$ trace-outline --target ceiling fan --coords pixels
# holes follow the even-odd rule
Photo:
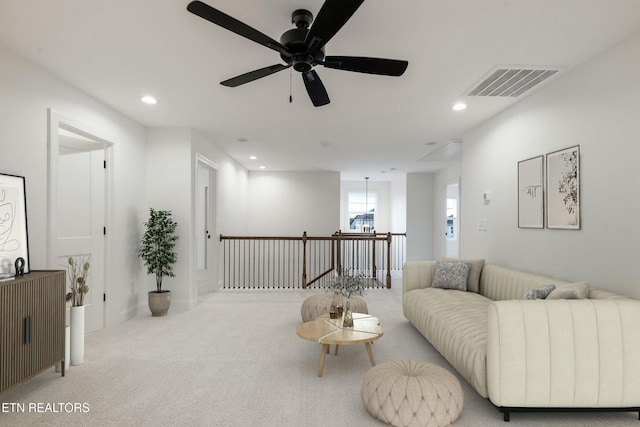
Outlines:
[[[324,45],[338,32],[365,0],[326,0],[318,13],[312,27],[313,15],[308,10],[298,9],[292,13],[292,22],[296,27],[285,32],[281,37],[279,42],[234,18],[200,1],[191,1],[187,7],[188,11],[215,24],[279,53],[281,58],[286,64],[278,63],[237,76],[221,82],[223,86],[236,87],[292,67],[301,74],[308,94],[314,106],[323,106],[330,102],[327,92],[319,76],[313,67],[317,65],[340,70],[390,76],[402,76],[408,65],[408,61],[378,58],[347,56],[325,56]]]

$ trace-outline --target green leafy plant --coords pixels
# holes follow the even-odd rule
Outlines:
[[[178,224],[171,217],[171,211],[163,210],[156,210],[150,207],[149,219],[144,224],[146,229],[141,241],[141,245],[139,249],[139,257],[143,259],[144,264],[147,268],[147,274],[156,274],[156,280],[157,292],[162,292],[162,279],[164,276],[175,277],[172,268],[177,260],[177,255],[174,251],[175,243],[179,237],[175,233]]]
[[[67,271],[69,279],[69,285],[70,291],[66,295],[66,301],[72,301],[72,306],[83,306],[84,304],[85,295],[89,292],[89,287],[87,284],[90,266],[89,257],[80,257],[77,259],[73,257],[68,257]]]

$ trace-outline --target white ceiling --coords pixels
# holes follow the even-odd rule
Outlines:
[[[443,147],[462,137],[466,131],[511,105],[516,99],[464,97],[464,93],[497,65],[552,67],[565,72],[640,29],[640,0],[367,0],[326,47],[327,55],[369,56],[409,60],[408,70],[402,77],[377,76],[316,67],[329,93],[331,104],[314,109],[298,73],[286,70],[236,88],[222,87],[219,82],[242,73],[281,62],[277,53],[225,30],[186,11],[187,0],[44,0],[26,1],[0,0],[0,42],[145,126],[190,127],[203,133],[250,171],[264,164],[268,170],[295,170],[340,171],[346,179],[385,179],[381,171],[417,172],[434,170],[448,163],[447,152],[460,153]],[[280,35],[290,28],[291,11],[304,7],[316,15],[323,0],[205,0],[209,4],[279,41]],[[143,105],[138,98],[150,93],[160,100],[156,106]],[[464,112],[451,111],[451,106],[462,99],[469,105]],[[288,103],[290,86],[294,103]]]

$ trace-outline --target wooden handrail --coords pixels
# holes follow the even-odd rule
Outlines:
[[[334,270],[343,275],[346,266],[350,271],[369,271],[373,279],[377,279],[378,261],[378,251],[376,247],[378,242],[386,242],[386,273],[385,282],[387,288],[391,288],[391,256],[393,236],[406,236],[406,233],[344,233],[339,231],[329,236],[308,236],[306,232],[299,236],[233,236],[219,235],[220,241],[228,240],[241,241],[283,241],[300,242],[300,246],[281,246],[277,244],[239,243],[233,243],[233,249],[228,254],[224,249],[222,253],[232,264],[224,264],[225,277],[228,270],[233,282],[249,283],[248,287],[259,286],[284,286],[283,283],[293,283],[295,287],[299,286],[306,288],[324,278]],[[311,281],[308,277],[309,263],[309,251],[313,252],[314,261],[311,266],[315,276]],[[309,247],[309,241],[320,241],[331,242],[329,247],[325,246]],[[301,269],[287,263],[300,256],[302,265]],[[296,271],[301,281],[296,286],[291,274],[296,278]],[[403,260],[404,246],[401,242],[399,255]],[[322,267],[323,259],[327,261],[323,270],[318,271],[316,267]],[[286,272],[286,277],[280,275],[282,271]],[[282,261],[273,261],[273,257]],[[230,245],[225,247],[231,249]]]

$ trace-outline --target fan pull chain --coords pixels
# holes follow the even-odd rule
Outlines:
[[[292,103],[292,71],[290,67],[290,91],[289,102]]]

